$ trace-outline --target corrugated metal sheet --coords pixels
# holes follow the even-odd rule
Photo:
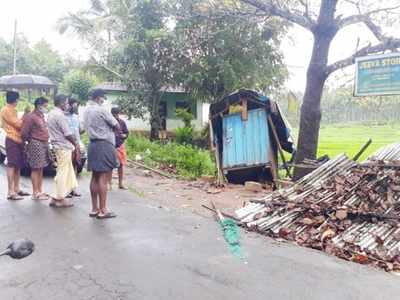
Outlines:
[[[239,167],[248,167],[265,164],[269,163],[269,147],[270,141],[266,115],[266,111],[264,109],[248,110],[248,121],[242,121],[241,114],[236,114],[225,116],[223,119],[223,169],[229,169]]]

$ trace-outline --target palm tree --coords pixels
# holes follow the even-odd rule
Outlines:
[[[123,0],[90,0],[91,5],[88,10],[82,10],[75,13],[70,12],[65,16],[58,20],[57,27],[60,34],[64,34],[69,31],[73,32],[75,34],[83,41],[89,44],[92,54],[92,58],[96,63],[109,67],[111,66],[111,56],[113,44],[115,40],[113,33],[118,32],[126,15],[129,10],[128,4]]]

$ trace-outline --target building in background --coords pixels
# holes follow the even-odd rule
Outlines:
[[[163,91],[164,93],[160,103],[160,115],[162,120],[162,130],[172,131],[179,127],[183,127],[183,122],[177,119],[175,111],[179,108],[183,108],[188,109],[194,115],[194,119],[192,123],[194,125],[196,130],[201,130],[208,121],[209,104],[204,102],[201,100],[194,100],[189,93],[185,92],[184,89],[168,87]],[[94,87],[107,91],[107,100],[104,105],[108,106],[111,110],[111,107],[117,104],[117,99],[127,93],[127,88],[120,83],[112,82],[105,82]],[[129,120],[125,117],[129,130],[142,131],[150,131],[150,116],[147,112],[143,119],[137,118],[133,118]]]

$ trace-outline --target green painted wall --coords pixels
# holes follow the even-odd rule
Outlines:
[[[186,93],[175,93],[167,92],[169,93],[164,93],[164,94],[160,100],[167,103],[167,118],[170,119],[176,119],[176,112],[175,114],[176,107],[176,103],[181,101],[184,102],[189,102],[192,114],[196,117],[197,115],[197,109],[196,102],[191,98],[190,94]],[[113,102],[117,100],[119,96],[123,95],[123,92],[108,92],[107,95],[107,99]]]
[[[165,93],[162,98],[161,101],[165,101],[167,104],[167,118],[170,119],[176,119],[176,112],[175,114],[176,107],[176,103],[179,102],[188,102],[191,109],[192,114],[196,117],[197,115],[197,109],[196,102],[191,98],[189,94],[185,93]]]

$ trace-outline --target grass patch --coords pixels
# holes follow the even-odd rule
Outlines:
[[[320,156],[327,154],[332,158],[341,153],[346,153],[351,158],[355,156],[356,154],[367,141],[370,137],[372,139],[372,143],[360,159],[362,161],[382,147],[393,143],[400,142],[400,124],[382,125],[373,125],[369,126],[367,125],[347,124],[342,125],[331,125],[326,127],[322,127],[320,131],[318,154]]]
[[[212,159],[209,151],[202,150],[196,147],[189,145],[182,145],[171,142],[164,144],[157,142],[152,142],[143,136],[131,134],[126,142],[127,151],[130,159],[135,159],[136,155],[140,155],[146,165],[153,167],[158,167],[161,165],[168,166],[172,165],[177,170],[177,174],[185,178],[197,178],[203,175],[215,175],[215,165]]]
[[[371,125],[361,124],[341,124],[325,126],[321,126],[319,137],[318,157],[327,154],[331,159],[342,153],[347,154],[350,158],[354,157],[361,148],[371,137],[372,143],[364,153],[360,159],[360,161],[364,160],[380,148],[400,141],[400,123],[398,124]],[[293,136],[297,137],[298,132],[296,129]],[[287,155],[288,160],[291,155]]]

